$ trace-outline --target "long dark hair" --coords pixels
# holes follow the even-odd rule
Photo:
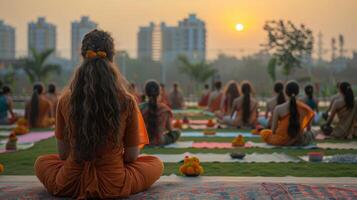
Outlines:
[[[339,88],[341,93],[343,94],[345,103],[347,108],[348,109],[352,109],[354,106],[354,95],[351,85],[347,82],[343,82],[339,84]]]
[[[250,83],[248,82],[243,82],[241,86],[241,90],[243,94],[243,104],[242,102],[243,109],[242,120],[244,123],[248,123],[249,121],[251,108],[250,110],[251,102],[250,96],[252,91],[252,87]]]
[[[281,105],[279,104],[285,103],[286,100],[285,97],[283,90],[284,88],[284,84],[281,82],[276,82],[274,85],[274,91],[277,95],[278,93],[277,100],[277,104],[275,105]]]
[[[148,97],[148,118],[146,119],[146,123],[150,138],[150,141],[153,140],[158,132],[158,124],[157,103],[157,99],[160,94],[160,87],[158,82],[154,80],[150,80],[152,81],[148,81],[145,85],[145,92]]]
[[[238,83],[234,81],[230,81],[227,85],[227,87],[225,93],[226,97],[228,97],[227,102],[228,105],[232,106],[234,100],[240,96],[239,88]]]
[[[75,155],[77,161],[88,161],[93,160],[99,150],[110,141],[116,146],[119,142],[120,118],[122,112],[134,105],[130,100],[131,96],[127,93],[127,83],[121,76],[113,64],[114,48],[113,38],[106,32],[97,30],[93,30],[85,35],[82,42],[81,53],[83,60],[82,64],[78,68],[70,85],[70,102],[69,115],[71,120],[70,132],[74,134],[75,140]]]
[[[44,89],[44,87],[42,83],[35,83],[33,87],[33,92],[31,97],[30,104],[31,105],[29,111],[29,122],[31,127],[36,126],[37,116],[38,118],[39,112],[39,97],[42,93]]]
[[[287,83],[285,90],[286,95],[290,98],[289,109],[290,115],[288,129],[288,134],[291,138],[295,138],[300,132],[301,128],[300,123],[296,97],[299,93],[299,87],[298,83],[294,81],[291,81]]]
[[[306,95],[308,98],[309,99],[313,99],[313,96],[314,90],[313,86],[309,84],[310,85],[305,86],[304,90]]]

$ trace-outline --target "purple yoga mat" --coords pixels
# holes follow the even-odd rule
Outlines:
[[[27,134],[19,136],[18,137],[18,141],[16,142],[21,143],[37,142],[39,141],[50,138],[50,137],[54,136],[54,131],[47,131],[43,132],[31,132]]]
[[[36,132],[31,132],[24,135],[17,136],[18,140],[17,139],[17,143],[33,143],[38,142],[42,140],[47,139],[53,136],[54,136],[54,131],[40,131]],[[7,138],[6,140],[2,140],[1,143],[5,143],[7,142]]]

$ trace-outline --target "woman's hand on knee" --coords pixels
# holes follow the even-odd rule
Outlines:
[[[124,155],[124,162],[128,163],[133,162],[137,159],[140,153],[140,149],[137,145],[136,147],[131,147],[125,148]]]

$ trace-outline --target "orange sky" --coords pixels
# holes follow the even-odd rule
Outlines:
[[[258,50],[261,43],[266,39],[262,26],[266,20],[275,19],[289,19],[296,23],[304,23],[317,34],[320,30],[324,35],[324,47],[329,49],[331,37],[336,36],[340,33],[344,33],[347,49],[357,49],[357,0],[60,0],[0,0],[0,16],[6,23],[16,27],[17,51],[21,53],[26,53],[27,45],[27,22],[36,20],[37,16],[45,16],[48,21],[57,25],[57,46],[62,55],[69,56],[70,44],[70,22],[79,19],[81,15],[89,15],[94,21],[98,22],[101,28],[110,31],[115,38],[118,49],[127,49],[132,56],[136,56],[136,34],[140,25],[147,25],[150,21],[159,22],[163,21],[172,25],[190,13],[195,13],[202,19],[206,21],[207,31],[207,50],[209,58],[214,58],[219,51],[229,54],[242,55],[239,49],[244,48],[246,53]],[[235,23],[242,23],[246,26],[244,32],[238,32],[234,30]]]

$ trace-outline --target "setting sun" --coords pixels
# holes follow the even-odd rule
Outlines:
[[[238,23],[238,25],[237,23],[235,27],[237,31],[243,31],[244,27],[244,25],[240,23]]]

